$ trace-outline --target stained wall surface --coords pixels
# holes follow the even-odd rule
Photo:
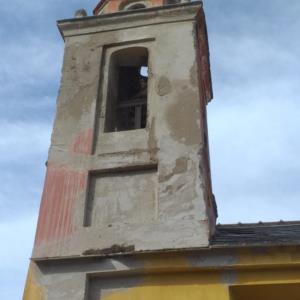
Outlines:
[[[205,21],[201,3],[195,2],[190,4],[88,18],[59,21],[59,27],[66,43],[61,87],[57,104],[57,113],[53,133],[34,249],[24,293],[23,300],[151,300],[155,299],[174,300],[200,300],[284,299],[299,300],[300,282],[300,265],[299,246],[234,246],[209,243],[214,230],[216,214],[210,179],[206,116],[206,104],[212,97]],[[105,132],[105,125],[109,104],[110,57],[117,51],[132,47],[143,47],[148,49],[149,57],[148,100],[147,128],[118,132]]]
[[[33,258],[65,257],[114,252],[143,251],[175,248],[208,247],[210,234],[214,229],[215,215],[210,180],[206,124],[206,104],[209,97],[206,84],[208,56],[204,17],[201,2],[140,12],[126,12],[104,16],[60,21],[59,26],[65,40],[65,51],[60,92],[57,103],[57,110],[49,155],[46,179],[33,254]],[[109,103],[109,94],[115,88],[109,88],[110,68],[110,57],[117,51],[133,47],[145,47],[149,52],[148,101],[147,121],[146,128],[126,131],[106,132],[105,127]]]
[[[168,253],[149,254],[140,256],[119,256],[111,258],[95,258],[73,261],[40,262],[31,266],[23,300],[65,300],[69,299],[78,300],[136,300],[140,299],[149,300],[159,299],[170,300],[197,300],[202,299],[215,300],[272,299],[276,300],[285,299],[298,300],[300,288],[299,247],[258,247],[260,248],[237,249],[212,249],[194,252]]]

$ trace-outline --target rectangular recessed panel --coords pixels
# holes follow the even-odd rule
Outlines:
[[[281,284],[275,283],[273,284],[247,285],[242,285],[234,286],[230,287],[230,292],[231,300],[281,300],[285,299],[294,300],[300,300],[300,283],[283,283]]]
[[[123,171],[114,173],[94,174],[90,175],[89,190],[86,206],[85,219],[85,226],[94,226],[106,224],[110,224],[123,222],[131,224],[142,223],[153,220],[155,216],[155,212],[157,192],[157,168],[149,170]]]
[[[215,298],[216,293],[213,287],[208,289],[208,283],[207,279],[204,279],[196,273],[177,273],[172,274],[146,275],[137,275],[115,276],[103,278],[104,277],[90,277],[88,280],[86,295],[86,300],[168,300],[195,300],[218,299],[225,298],[222,294],[217,298]],[[210,290],[212,294],[208,294]]]
[[[122,298],[122,294],[127,291],[134,288],[134,287],[139,286],[143,282],[144,278],[140,276],[129,276],[127,277],[117,277],[112,279],[106,278],[90,278],[89,281],[87,293],[87,300],[101,300],[111,296],[120,295],[120,298]]]

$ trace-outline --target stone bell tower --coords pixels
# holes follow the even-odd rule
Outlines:
[[[215,226],[216,210],[211,185],[206,114],[206,106],[212,97],[208,46],[205,19],[201,2],[173,0],[102,0],[95,9],[93,17],[86,17],[84,12],[77,13],[76,18],[59,21],[58,26],[65,43],[65,50],[61,86],[57,103],[57,110],[50,149],[44,190],[42,198],[29,279],[36,282],[43,290],[45,299],[95,299],[87,291],[86,278],[89,274],[90,266],[86,259],[126,254],[137,255],[144,253],[207,247]],[[81,269],[73,274],[63,269],[56,273],[63,263]],[[25,299],[38,299],[26,297],[31,290],[28,282],[25,292]],[[70,286],[69,291],[64,290],[62,281]],[[99,265],[93,272],[102,272]]]

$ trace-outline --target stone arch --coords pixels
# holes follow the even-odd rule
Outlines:
[[[150,7],[148,1],[142,1],[132,0],[122,1],[119,7],[119,8],[120,11],[125,10],[129,10],[142,9]]]

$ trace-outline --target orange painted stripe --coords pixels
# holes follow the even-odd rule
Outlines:
[[[87,174],[87,172],[79,172],[62,167],[57,167],[49,165],[47,171],[45,182],[44,191],[42,197],[41,205],[37,228],[35,243],[38,246],[44,242],[56,240],[68,236],[74,232],[75,228],[73,221],[73,217],[75,213],[75,204],[79,199],[80,192],[84,191]]]

